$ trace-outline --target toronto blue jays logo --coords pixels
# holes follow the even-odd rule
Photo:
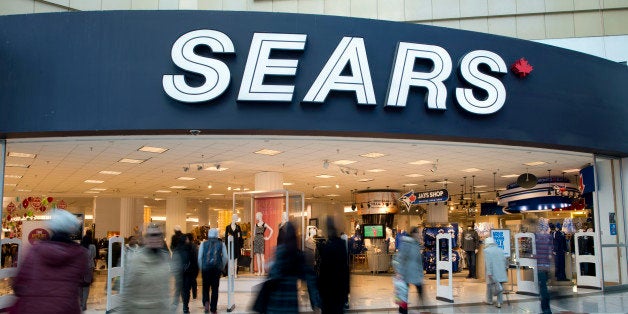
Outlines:
[[[414,193],[414,191],[412,190],[402,195],[399,199],[403,204],[405,204],[407,210],[409,211],[410,207],[413,205],[418,204],[418,199]]]

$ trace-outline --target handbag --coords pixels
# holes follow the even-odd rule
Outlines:
[[[259,313],[266,313],[268,308],[269,303],[271,294],[275,289],[277,285],[278,281],[275,279],[268,279],[262,283],[257,296],[253,304],[252,311]]]
[[[499,282],[495,282],[491,284],[492,286],[492,291],[493,295],[497,296],[498,294],[502,293],[504,289],[503,288],[502,284]]]

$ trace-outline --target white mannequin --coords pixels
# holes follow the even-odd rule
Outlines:
[[[268,241],[272,236],[273,232],[274,232],[272,228],[266,224],[263,220],[263,215],[261,212],[257,212],[259,213],[256,213],[256,228],[261,228],[265,226],[269,231],[270,231],[268,236],[262,238],[266,241]],[[258,271],[256,275],[260,276],[264,276],[265,274],[265,257],[263,253],[255,253],[256,262],[258,266]]]
[[[239,217],[236,213],[232,215],[232,220],[230,226],[232,231],[236,231],[237,225],[235,223],[239,221]],[[234,261],[232,265],[234,277],[237,278],[238,257],[234,257]],[[234,238],[234,242],[239,240],[235,236]],[[225,237],[225,241],[228,241],[227,236],[226,234]],[[236,247],[235,246],[235,242],[234,244],[234,248],[238,248]]]
[[[283,227],[288,221],[288,213],[286,212],[282,212],[280,227]]]

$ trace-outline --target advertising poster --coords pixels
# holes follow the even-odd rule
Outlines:
[[[503,250],[504,254],[507,258],[509,258],[511,253],[510,242],[510,230],[508,229],[492,229],[491,232],[491,237],[493,237],[497,246]]]

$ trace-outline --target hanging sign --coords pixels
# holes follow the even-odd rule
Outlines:
[[[431,203],[434,202],[443,202],[449,199],[448,191],[445,189],[439,189],[441,190],[436,190],[420,192],[415,192],[412,190],[402,195],[399,200],[405,204],[408,210],[412,205]]]

